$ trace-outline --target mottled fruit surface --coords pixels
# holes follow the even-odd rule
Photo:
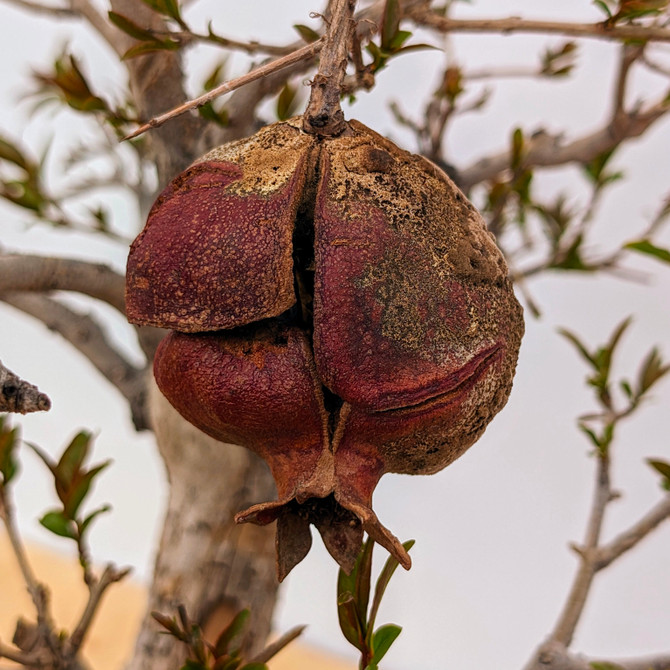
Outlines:
[[[278,500],[261,503],[237,515],[238,520],[265,524],[277,520],[278,573],[281,580],[306,554],[311,546],[310,523],[319,530],[329,551],[346,571],[352,568],[365,531],[409,568],[409,555],[372,512],[372,492],[383,473],[430,474],[441,470],[469,448],[508,399],[523,331],[522,312],[512,290],[505,261],[477,211],[444,173],[424,158],[413,156],[354,120],[339,137],[321,138],[302,132],[300,118],[267,126],[250,138],[215,149],[174,180],[153,206],[145,229],[132,245],[128,262],[127,308],[130,321],[173,329],[158,348],[154,368],[158,386],[178,411],[189,421],[216,439],[248,447],[267,461],[277,484]]]

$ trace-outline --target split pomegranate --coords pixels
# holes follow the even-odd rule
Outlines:
[[[170,183],[153,206],[146,227],[131,247],[127,276],[127,314],[131,322],[173,329],[158,348],[153,369],[160,389],[185,419],[218,440],[251,448],[269,464],[277,486],[278,500],[259,504],[237,515],[237,520],[265,524],[277,520],[278,571],[281,580],[306,554],[311,546],[310,523],[316,526],[330,552],[345,570],[351,571],[365,531],[408,568],[411,560],[398,540],[379,521],[371,507],[373,490],[384,473],[431,474],[455,460],[477,440],[509,395],[523,329],[522,311],[512,292],[505,261],[477,211],[444,173],[426,159],[408,153],[354,120],[339,137],[322,138],[302,132],[300,118],[265,127],[250,138],[218,147]]]

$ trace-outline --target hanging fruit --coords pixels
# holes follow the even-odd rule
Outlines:
[[[350,121],[338,136],[325,137],[305,132],[300,118],[267,126],[251,137],[214,149],[179,176],[163,191],[151,210],[146,227],[131,247],[127,276],[127,314],[132,323],[172,329],[156,353],[154,371],[160,390],[185,418],[215,439],[251,448],[268,463],[277,485],[278,500],[259,504],[237,515],[237,520],[265,524],[276,520],[279,575],[282,579],[310,550],[310,522],[320,531],[327,549],[346,571],[352,568],[365,531],[408,568],[411,560],[398,540],[381,524],[371,508],[373,490],[384,473],[431,474],[444,468],[473,444],[509,396],[523,328],[522,311],[513,294],[505,261],[477,211],[447,176],[426,159],[403,151],[359,122]]]

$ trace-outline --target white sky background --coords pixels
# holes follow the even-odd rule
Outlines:
[[[656,343],[670,357],[670,268],[650,260],[632,259],[627,263],[648,273],[645,283],[557,274],[528,284],[544,313],[539,321],[529,316],[515,386],[509,404],[480,441],[458,462],[434,477],[385,476],[377,490],[374,506],[383,523],[402,539],[416,538],[411,572],[397,574],[390,587],[378,621],[399,623],[404,631],[384,662],[384,670],[470,668],[519,669],[551,628],[562,605],[577,563],[566,543],[581,540],[591,496],[594,461],[588,457],[589,446],[576,427],[575,416],[595,408],[583,383],[587,369],[555,329],[568,326],[591,345],[603,343],[623,316],[636,316],[616,361],[618,373],[632,378],[643,355]],[[91,539],[96,559],[134,565],[138,576],[148,576],[167,488],[151,436],[134,433],[123,401],[83,358],[35,322],[3,306],[0,310],[0,356],[5,364],[52,396],[52,411],[20,419],[24,436],[55,454],[80,426],[97,432],[95,461],[113,457],[115,464],[99,479],[94,501],[112,503],[115,511],[99,521]],[[447,140],[448,158],[460,166],[507,146],[512,128],[563,130],[569,138],[598,126],[606,117],[615,64],[613,45],[589,40],[581,48],[577,75],[567,80],[505,80],[497,87],[488,107],[455,122]],[[124,72],[104,46],[74,22],[53,23],[0,4],[1,129],[39,149],[57,134],[50,165],[57,182],[60,172],[58,150],[74,140],[91,141],[92,133],[75,113],[43,111],[30,120],[28,103],[20,102],[31,67],[47,68],[66,42],[101,95],[114,98]],[[647,654],[670,648],[670,523],[599,576],[576,638],[575,649],[598,656]],[[600,251],[612,250],[644,229],[670,188],[670,124],[667,120],[617,154],[612,167],[625,170],[626,180],[611,188],[596,223],[592,243]],[[657,478],[642,461],[651,455],[669,460],[668,417],[670,382],[664,381],[638,416],[620,427],[614,453],[614,483],[625,495],[612,508],[605,527],[606,538],[619,532],[645,512],[661,496]],[[288,578],[277,616],[278,629],[308,622],[307,640],[356,658],[338,631],[335,609],[335,565],[316,538],[313,550]],[[398,100],[407,113],[418,115],[444,64],[444,54],[434,51],[401,56],[379,75],[377,87],[344,112],[413,150],[413,138],[395,125],[387,108],[390,99]],[[292,23],[310,24],[309,12],[320,9],[317,0],[220,2],[201,0],[191,10],[192,24],[203,29],[211,16],[222,34],[281,43],[295,38]],[[122,270],[127,249],[95,237],[26,227],[20,213],[3,206],[0,233],[3,247],[105,261]],[[548,37],[471,35],[452,39],[458,61],[465,69],[536,62],[545,45],[562,41]],[[598,20],[600,16],[587,0],[479,1],[460,10],[462,15]],[[48,541],[35,520],[55,501],[36,459],[25,449],[17,494],[22,528],[28,538]],[[536,178],[539,195],[568,189],[572,203],[583,202],[585,193],[576,169],[564,168]],[[135,213],[119,192],[108,191],[101,196],[131,235],[135,230]],[[133,350],[129,327],[109,309],[100,309],[113,334]],[[191,61],[198,83],[217,57],[215,49]],[[657,77],[639,77],[633,97],[663,90]],[[243,56],[234,56],[231,67],[239,74],[246,66]],[[659,239],[670,246],[670,233]]]

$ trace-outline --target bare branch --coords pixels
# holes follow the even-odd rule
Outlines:
[[[49,640],[54,629],[49,609],[49,596],[47,590],[37,579],[28,560],[27,555],[16,524],[15,515],[9,495],[5,487],[0,487],[0,519],[5,527],[12,549],[28,591],[35,607],[38,625],[37,630],[43,640]]]
[[[596,560],[596,569],[600,570],[606,567],[623,554],[634,547],[660,524],[670,518],[670,495],[668,495],[634,525],[619,535],[610,542],[599,549]]]
[[[102,329],[92,317],[78,313],[54,299],[43,295],[13,292],[0,294],[0,300],[33,317],[45,324],[48,328],[60,334],[86,357],[106,379],[112,383],[128,401],[135,426],[138,430],[148,429],[149,425],[146,415],[145,398],[145,371],[135,367],[113,346]]]
[[[125,314],[125,277],[106,265],[75,260],[28,255],[9,254],[0,256],[0,293],[11,291],[43,291],[60,290],[75,291],[103,301]]]
[[[313,58],[323,46],[323,40],[321,39],[297,50],[292,53],[261,66],[242,76],[221,84],[205,94],[182,104],[167,112],[151,119],[146,123],[124,138],[126,140],[134,138],[153,128],[157,128],[166,122],[187,112],[202,106],[214,100],[222,95],[233,91],[252,82],[284,69],[299,62]]]
[[[532,20],[515,17],[499,19],[454,19],[445,17],[421,8],[409,8],[408,15],[416,24],[434,29],[442,33],[464,32],[509,34],[514,32],[556,34],[567,36],[621,41],[626,40],[634,40],[670,42],[670,29],[656,26],[624,25],[608,26],[605,22],[584,23]]]
[[[572,654],[562,645],[552,642],[547,642],[540,647],[531,661],[525,666],[523,670],[592,670],[595,663],[603,667],[611,667],[620,670],[670,670],[670,654],[660,654],[653,656],[622,659],[605,659],[587,658],[581,655]]]
[[[41,15],[55,17],[76,18],[77,12],[70,8],[55,6],[32,1],[30,0],[1,0],[5,3]]]
[[[320,58],[319,69],[311,84],[312,89],[309,102],[303,118],[303,131],[321,136],[336,136],[343,132],[346,126],[343,113],[340,106],[340,99],[342,84],[346,71],[354,24],[353,17],[356,0],[330,0],[330,18]]]
[[[624,141],[642,135],[659,119],[670,111],[670,102],[665,98],[643,110],[630,112],[620,119],[615,126],[610,123],[604,127],[565,144],[561,136],[553,136],[543,133],[529,139],[525,148],[524,167],[547,167],[567,164],[572,162],[585,163],[608,151],[612,150]],[[480,160],[459,171],[461,187],[466,191],[474,185],[493,178],[509,168],[511,157],[509,150]]]
[[[93,621],[94,614],[97,612],[102,597],[109,586],[121,580],[129,573],[129,569],[118,570],[114,565],[108,564],[100,578],[90,587],[88,600],[79,622],[67,642],[66,653],[69,657],[74,658],[82,645]]]
[[[598,547],[605,510],[612,497],[610,478],[610,461],[608,456],[600,454],[598,458],[598,464],[596,476],[596,487],[584,543],[578,550],[581,562],[562,612],[556,625],[550,636],[550,640],[568,647],[571,642],[588,596],[593,579],[597,571],[595,555]]]
[[[39,411],[48,411],[51,406],[51,401],[47,395],[39,391],[37,387],[21,379],[14,373],[5,367],[0,360],[0,412],[11,412],[24,414]]]

